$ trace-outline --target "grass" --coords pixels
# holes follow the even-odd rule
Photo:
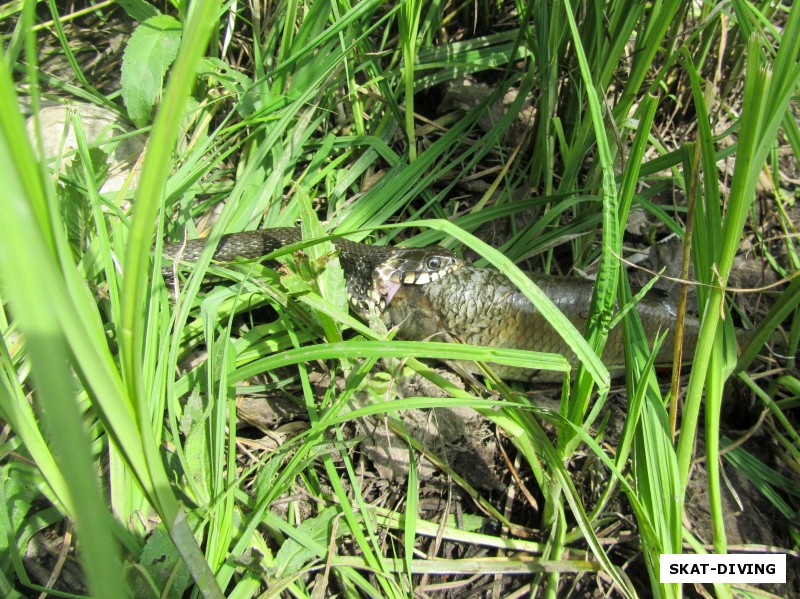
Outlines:
[[[0,592],[14,598],[42,590],[72,596],[405,596],[473,591],[554,597],[599,590],[625,596],[678,597],[684,589],[657,580],[660,553],[727,550],[721,466],[746,475],[784,520],[776,524],[798,548],[796,463],[800,452],[797,429],[798,261],[793,187],[800,148],[796,98],[800,72],[800,8],[778,2],[709,4],[664,2],[454,4],[289,2],[259,8],[210,2],[88,7],[63,15],[56,3],[9,5],[2,14],[3,53],[0,62],[0,161],[6,193],[0,194],[1,416],[4,422],[0,522]],[[462,389],[431,368],[426,357],[566,369],[563,357],[449,344],[400,341],[351,317],[329,241],[305,246],[305,260],[285,254],[293,273],[254,263],[211,265],[213,247],[223,233],[294,223],[298,218],[309,240],[344,233],[356,240],[469,249],[508,275],[562,332],[581,361],[576,373],[552,390],[561,407],[551,411],[532,404],[523,387],[488,376]],[[29,140],[18,102],[24,97],[35,119],[45,97],[97,103],[124,112],[115,83],[98,79],[81,55],[109,42],[103,23],[121,27],[163,11],[180,22],[181,44],[164,86],[146,77],[121,95],[157,93],[138,181],[115,193],[102,192],[106,143],[88,138],[81,113],[70,116],[78,144],[50,161],[41,155],[42,137]],[[663,392],[635,309],[616,315],[634,296],[621,261],[633,213],[648,213],[652,231],[673,231],[686,241],[702,324],[685,391]],[[432,407],[467,407],[490,422],[510,453],[507,495],[477,489],[404,426],[402,413]],[[744,236],[756,238],[763,261],[788,282],[780,294],[763,293],[770,305],[740,357],[736,356],[729,277]],[[381,417],[411,457],[405,486],[382,497],[367,482],[352,425],[365,416]],[[308,427],[268,448],[251,449],[236,399],[256,392],[290,393],[307,415]],[[593,270],[597,280],[587,331],[576,330],[515,265],[522,262],[543,271]],[[58,567],[53,581],[32,580],[25,557],[28,542],[43,530],[70,535],[73,525],[83,585],[67,587]],[[606,441],[613,385],[598,356],[615,321],[626,330],[625,419],[613,448]],[[175,298],[160,276],[160,245],[200,233],[209,235],[209,249],[181,282]],[[766,413],[738,448],[720,417],[738,378]],[[389,357],[434,384],[445,397],[396,397],[370,369]],[[701,424],[711,534],[704,539],[688,510]],[[470,514],[432,513],[423,500],[432,492],[421,471],[424,456],[452,482],[441,498],[467,506]],[[467,109],[437,108],[437,90],[471,75],[488,86]],[[508,239],[496,250],[475,233],[495,221],[508,223]],[[624,497],[635,525],[623,536],[614,507]],[[159,61],[153,46],[126,49],[126,61]],[[780,335],[785,359],[765,358],[764,344]],[[747,445],[752,436],[778,449],[769,461]],[[722,598],[745,592],[717,584],[707,590]],[[460,547],[477,547],[487,558],[458,558]],[[584,475],[594,467],[599,488],[587,492]],[[341,385],[317,386],[320,368]],[[207,272],[226,279],[225,285],[203,286]],[[774,207],[768,221],[758,202]],[[506,111],[493,110],[507,96]]]

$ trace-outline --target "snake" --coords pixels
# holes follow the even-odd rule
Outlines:
[[[372,245],[355,242],[337,237],[332,241],[338,253],[344,273],[350,304],[365,318],[373,308],[384,313],[401,286],[424,285],[433,282],[463,266],[463,261],[450,251],[438,246],[421,249]],[[247,259],[260,258],[303,240],[301,229],[297,227],[285,227],[235,233],[222,236],[214,252],[213,259],[218,262],[229,263],[237,259]],[[196,239],[183,242],[165,244],[163,251],[164,257],[173,262],[178,261],[193,262],[199,258],[207,243],[206,239]],[[172,278],[172,266],[164,266],[161,273],[168,279]]]
[[[413,340],[438,339],[488,347],[519,349],[560,354],[575,366],[577,358],[562,337],[527,297],[500,271],[468,265],[447,249],[437,246],[419,249],[370,245],[337,238],[334,242],[344,271],[350,302],[362,316],[376,308],[387,327],[396,327],[398,338]],[[298,228],[278,228],[231,234],[221,237],[213,258],[221,262],[261,257],[303,239]],[[593,281],[576,278],[526,273],[580,331],[585,329],[594,285]],[[648,340],[652,343],[660,331],[667,330],[656,363],[671,363],[674,340],[675,305],[665,294],[651,293],[637,303],[637,309]],[[498,375],[506,379],[542,382],[561,380],[563,374],[532,369],[490,364]],[[624,366],[624,343],[622,327],[615,327],[610,332],[601,358],[613,373]],[[205,239],[165,245],[164,255],[171,260],[195,261],[205,246]],[[698,318],[686,317],[684,324],[684,353],[689,356],[695,347],[700,325]],[[479,371],[473,364],[459,364],[465,371]]]

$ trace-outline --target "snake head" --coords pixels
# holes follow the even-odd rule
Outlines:
[[[377,266],[373,271],[374,289],[376,295],[375,300],[382,310],[391,302],[401,285],[422,285],[435,281],[463,266],[463,261],[450,251],[438,246],[422,249],[412,248],[398,250],[395,254]]]

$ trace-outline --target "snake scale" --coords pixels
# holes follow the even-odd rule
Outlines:
[[[415,340],[429,339],[454,340],[481,346],[521,349],[562,354],[574,363],[576,358],[564,341],[531,302],[500,271],[474,267],[464,263],[451,252],[438,246],[422,249],[376,246],[336,238],[333,242],[338,250],[352,304],[363,315],[373,306],[378,308],[387,326],[397,326],[399,338]],[[230,262],[237,258],[250,259],[264,256],[285,246],[303,240],[298,228],[278,228],[231,234],[221,238],[213,258],[220,262]],[[531,278],[580,331],[584,329],[593,290],[593,282],[572,278],[530,274]],[[640,301],[637,307],[647,337],[651,342],[658,332],[669,329],[658,357],[659,362],[671,361],[674,336],[672,331],[676,310],[672,303],[656,294]],[[624,346],[621,326],[611,330],[602,358],[610,369],[624,365]],[[191,262],[198,258],[206,243],[201,239],[164,246],[164,257]],[[505,378],[521,380],[556,380],[561,377],[555,373],[494,365],[496,372]],[[699,321],[688,317],[685,322],[684,353],[693,351],[699,329]],[[164,267],[165,276],[171,272],[171,267]]]
[[[436,280],[462,266],[463,262],[451,252],[439,246],[425,249],[376,246],[359,243],[344,239],[334,239],[333,243],[339,253],[339,257],[345,276],[350,302],[364,316],[373,304],[382,311],[389,305],[398,289],[404,285],[422,285]],[[222,236],[212,258],[219,262],[231,262],[238,258],[247,259],[263,257],[289,245],[303,241],[300,228],[272,228],[253,231],[236,233]],[[178,260],[192,262],[198,259],[206,244],[204,239],[164,245],[163,255],[172,261]],[[169,266],[161,269],[165,277],[171,278],[173,272]]]

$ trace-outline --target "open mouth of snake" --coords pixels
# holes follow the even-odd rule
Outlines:
[[[401,283],[392,280],[388,278],[377,276],[379,277],[375,277],[375,288],[377,293],[380,297],[384,305],[388,306],[401,286]]]
[[[373,272],[373,282],[376,298],[382,309],[389,305],[402,285],[424,285],[437,280],[461,266],[462,262],[455,257],[441,251],[433,254],[429,251],[409,249],[379,265]]]

